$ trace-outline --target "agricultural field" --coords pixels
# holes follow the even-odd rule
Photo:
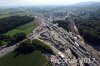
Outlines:
[[[49,50],[45,48],[49,47],[47,45],[43,45],[45,44],[40,41],[36,39],[34,40],[31,42],[31,40],[27,40],[22,43],[18,46],[17,47],[16,49],[6,55],[5,55],[1,57],[0,58],[0,66],[50,66],[49,62],[48,61],[43,54],[43,51],[40,50]],[[38,44],[38,46],[35,45]]]
[[[0,18],[6,18],[6,17],[15,16],[15,15],[19,15],[19,16],[32,16],[30,12],[27,12],[27,11],[17,11],[17,12],[16,11],[14,12],[14,11],[9,11],[9,10],[8,11],[0,11]],[[16,12],[16,13],[15,13]]]
[[[48,63],[47,59],[43,56],[41,52],[36,50],[36,51],[33,52],[29,54],[23,55],[24,54],[20,55],[19,55],[15,57],[15,56],[14,52],[12,52],[0,58],[0,66],[43,66],[45,63],[45,66],[50,66]]]

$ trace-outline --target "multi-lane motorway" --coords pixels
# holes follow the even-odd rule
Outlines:
[[[73,36],[65,30],[63,28],[56,26],[55,26],[47,20],[47,21],[42,17],[44,16],[40,17],[42,16],[35,16],[37,19],[38,17],[38,19],[41,23],[39,26],[34,29],[32,33],[28,35],[26,39],[12,46],[5,48],[1,50],[0,51],[0,57],[14,50],[17,46],[15,45],[18,45],[25,41],[25,40],[29,39],[33,40],[34,39],[38,36],[43,32],[47,30],[43,27],[47,26],[57,33],[58,33],[58,36],[60,36],[60,39],[63,40],[64,44],[65,42],[64,47],[68,46],[67,47],[73,52],[76,53],[78,59],[79,57],[80,59],[83,58],[90,58],[91,62],[93,59],[91,58],[95,58],[95,61],[92,63],[88,63],[89,66],[99,66],[99,64],[97,58],[87,51],[89,50],[86,49],[86,45],[85,47],[84,44],[81,43],[81,41],[73,37],[76,37],[74,36]],[[58,49],[58,48],[51,46],[52,48],[56,53],[56,54],[60,52]],[[66,60],[66,58],[62,58],[65,60]],[[67,62],[68,66],[71,66],[68,64]]]
[[[95,57],[96,56],[92,56],[92,54],[90,54],[86,48],[87,47],[83,45],[85,44],[80,43],[82,42],[74,38],[74,36],[70,35],[67,31],[62,28],[57,26],[53,26],[52,24],[48,23],[50,28],[51,26],[56,32],[57,30],[57,34],[58,32],[61,37],[66,43],[65,47],[66,45],[79,56],[77,57],[80,58],[90,58],[90,59],[92,62],[94,57],[96,59],[95,60],[93,63],[89,63],[90,66],[98,66],[99,64],[96,58]],[[77,43],[79,45],[74,44]]]
[[[38,17],[35,18],[38,19],[39,23],[40,22],[42,23],[34,29],[33,32],[28,35],[27,38],[22,41],[20,41],[20,42],[8,47],[6,47],[0,50],[0,57],[1,57],[12,51],[20,44],[25,41],[29,39],[33,39],[31,40],[35,39],[35,37],[39,34],[35,32],[40,29],[42,26],[43,24],[44,26],[44,23],[40,21],[42,20]],[[40,31],[39,30],[39,32],[40,32]]]

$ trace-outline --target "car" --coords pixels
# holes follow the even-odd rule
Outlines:
[[[80,45],[76,42],[74,43],[78,46]]]
[[[72,46],[76,51],[77,49],[75,46]]]
[[[77,37],[73,37],[76,39],[77,39]]]
[[[0,51],[2,48],[3,47],[0,47]]]

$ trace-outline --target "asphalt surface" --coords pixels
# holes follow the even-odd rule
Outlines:
[[[88,51],[85,45],[81,43],[82,42],[74,38],[75,37],[71,35],[65,30],[64,29],[57,26],[52,26],[54,25],[50,23],[41,17],[37,16],[35,17],[38,18],[39,21],[41,21],[41,24],[37,27],[34,29],[32,33],[28,35],[26,39],[12,46],[8,47],[5,48],[0,50],[0,57],[1,57],[14,50],[17,46],[18,45],[25,41],[25,40],[29,39],[33,40],[34,39],[42,33],[46,31],[45,27],[43,30],[44,25],[45,26],[48,26],[58,33],[58,35],[60,36],[60,40],[61,39],[64,41],[65,45],[63,46],[67,46],[78,55],[79,58],[87,57],[88,58],[95,58],[95,59],[94,63],[89,63],[90,66],[98,66],[99,64],[95,56]],[[60,52],[57,47],[56,49],[55,47],[51,45],[52,48],[55,53],[57,54]],[[65,59],[67,58],[66,55],[63,55],[65,56],[63,59],[63,60],[67,60]],[[75,44],[76,41],[78,45]],[[68,62],[68,66],[71,66],[69,64]]]

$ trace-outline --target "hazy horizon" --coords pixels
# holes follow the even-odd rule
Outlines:
[[[100,2],[100,0],[83,0],[85,1],[81,0],[0,0],[0,6],[24,6],[37,5],[70,5],[78,3],[91,1]]]

